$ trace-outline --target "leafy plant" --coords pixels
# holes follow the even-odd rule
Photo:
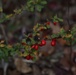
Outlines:
[[[44,7],[47,3],[47,1],[45,0],[27,0],[26,8],[27,10],[32,12],[36,11],[40,12]]]
[[[17,43],[14,45],[8,45],[3,42],[5,41],[1,41],[0,44],[0,59],[5,59],[5,60],[9,58],[9,57],[13,57],[16,53],[18,56],[25,57],[27,60],[32,59],[30,60],[35,60],[36,58],[37,56],[38,58],[38,50],[40,47],[45,45],[46,43],[46,39],[52,41],[52,46],[55,46],[56,44],[56,39],[60,38],[64,38],[63,39],[70,42],[71,40],[72,44],[76,44],[76,27],[73,27],[68,34],[62,27],[59,33],[50,35],[48,34],[45,36],[42,37],[45,39],[41,40],[43,39],[39,37],[43,34],[40,33],[43,33],[44,35],[44,31],[46,31],[50,29],[51,31],[50,22],[46,22],[48,23],[41,24],[37,24],[33,27],[33,31],[32,33],[27,35],[25,33],[25,39],[22,39],[22,41],[18,43]],[[2,23],[8,20],[12,17],[16,15],[22,14],[21,13],[22,11],[26,9],[29,11],[33,12],[38,11],[36,12],[41,12],[41,11],[47,3],[47,1],[45,0],[27,0],[27,3],[25,7],[24,5],[24,7],[20,9],[16,9],[14,10],[14,14],[11,14],[7,15],[3,13],[1,18],[0,19],[0,23]],[[53,22],[63,22],[63,21],[62,19],[57,17],[57,15],[56,15],[52,18],[53,20]],[[2,10],[0,7],[0,12],[2,12]],[[55,24],[56,26],[56,23]]]

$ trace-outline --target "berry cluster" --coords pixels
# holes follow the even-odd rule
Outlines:
[[[35,25],[33,29],[33,33],[26,35],[25,34],[26,38],[22,43],[23,46],[26,47],[28,46],[27,50],[25,50],[25,52],[22,53],[25,54],[26,51],[27,51],[27,54],[23,56],[26,56],[24,57],[28,60],[33,60],[35,56],[34,52],[35,53],[37,53],[40,47],[45,46],[47,43],[47,39],[49,39],[50,37],[52,39],[50,43],[51,46],[55,46],[56,44],[56,39],[54,38],[52,38],[49,36],[49,34],[45,34],[47,35],[42,38],[44,39],[39,39],[42,34],[40,34],[42,31],[43,35],[45,30],[46,31],[52,28],[50,26],[51,23],[49,21],[47,22],[43,25],[39,24]],[[56,22],[53,24],[56,25]],[[45,38],[46,36],[47,38],[46,40]],[[29,49],[29,50],[28,51],[28,49]]]
[[[31,49],[33,49],[37,51],[39,48],[39,47],[47,45],[46,44],[46,40],[42,40],[39,44],[35,44],[31,46]],[[33,60],[33,55],[32,57],[29,53],[25,58],[28,60]],[[56,44],[56,39],[52,39],[52,41],[50,43],[51,46],[55,46]],[[23,43],[21,44],[25,46],[25,43]],[[24,51],[23,52],[24,54]]]

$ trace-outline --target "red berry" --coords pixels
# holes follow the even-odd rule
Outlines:
[[[31,33],[28,37],[32,38],[32,34]]]
[[[38,50],[39,46],[37,45],[35,45],[34,49],[37,50]]]
[[[40,31],[44,31],[44,28],[41,28]]]
[[[50,25],[50,22],[46,22],[47,25]]]
[[[26,43],[24,42],[22,42],[22,45],[26,45]]]
[[[28,54],[26,57],[27,60],[30,60],[31,58],[30,54],[29,56]]]
[[[33,56],[31,56],[31,59],[33,59]]]
[[[56,39],[52,39],[52,41],[56,41]]]
[[[35,48],[35,45],[32,45],[32,48]]]
[[[46,45],[46,41],[44,40],[42,40],[41,43],[42,45]]]
[[[53,22],[54,25],[57,25],[57,22]]]
[[[43,46],[40,42],[39,46]]]
[[[39,46],[36,44],[32,46],[33,49],[38,50]]]
[[[55,46],[56,45],[56,41],[54,40],[51,41],[51,46]]]

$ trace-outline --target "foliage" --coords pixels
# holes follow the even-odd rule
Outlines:
[[[39,47],[42,47],[40,46],[41,40],[40,36],[43,34],[40,34],[45,32],[43,31],[48,31],[46,30],[51,29],[50,24],[50,22],[47,22],[43,24],[36,24],[33,28],[33,32],[27,35],[25,35],[25,40],[24,38],[21,42],[14,45],[13,46],[9,45],[3,44],[4,42],[1,41],[0,46],[0,59],[2,59],[2,58],[6,60],[7,59],[9,58],[7,57],[14,56],[16,53],[18,56],[25,57],[28,55],[31,55],[33,57],[33,61],[34,59],[35,61],[38,56],[38,50],[34,48],[32,48],[33,45],[37,45],[39,50]],[[45,40],[47,39],[51,41],[52,39],[56,39],[60,37],[66,40],[67,41],[68,41],[72,40],[75,36],[76,28],[75,27],[71,29],[69,33],[70,34],[66,33],[68,32],[66,31],[62,28],[61,28],[59,33],[57,34],[53,34],[51,35],[47,34],[45,38],[43,37]],[[52,19],[56,19],[55,22],[57,20],[58,23],[58,18],[59,20],[60,21],[62,22],[62,19],[59,19],[57,16],[53,16],[55,17]],[[8,15],[4,17],[7,17],[3,19],[8,20],[11,16],[12,15]],[[76,42],[76,41],[73,41],[72,44],[75,44]],[[3,22],[2,20],[1,24]]]
[[[51,31],[50,22],[46,22],[48,23],[40,24],[36,24],[33,28],[33,32],[27,35],[25,35],[25,40],[24,38],[21,42],[14,44],[16,45],[8,45],[3,42],[5,41],[1,41],[0,44],[0,59],[5,59],[5,60],[9,58],[10,57],[14,57],[12,56],[17,55],[19,56],[27,58],[26,57],[26,56],[31,55],[33,58],[33,60],[37,59],[38,55],[38,50],[41,46],[40,45],[42,40],[43,39],[39,37],[43,34],[40,34],[45,32],[43,31],[46,31],[50,29]],[[54,34],[50,35],[48,34],[44,37],[43,37],[45,41],[48,40],[52,41],[50,40],[55,39],[62,38],[70,43],[71,40],[72,44],[72,45],[76,43],[76,37],[75,39],[76,31],[76,27],[73,27],[69,32],[69,33],[62,28],[61,29],[59,33],[58,34]],[[45,0],[27,0],[27,2],[26,9],[32,12],[36,11],[39,12],[42,10],[47,3],[47,1]],[[24,7],[20,9],[15,9],[14,12],[14,14],[11,14],[7,15],[3,13],[2,13],[2,17],[0,19],[0,24],[10,19],[12,18],[10,17],[14,17],[13,16],[21,14],[22,11],[25,10],[25,7]],[[62,22],[63,21],[62,19],[57,17],[57,15],[56,15],[52,18],[53,20],[53,22],[60,22],[58,21]],[[2,9],[0,7],[0,12],[2,12]],[[37,48],[33,48],[34,44],[36,47]]]
[[[34,26],[33,31],[33,33],[26,35],[25,34],[25,39],[23,39],[21,43],[17,43],[16,45],[12,46],[8,45],[10,46],[3,44],[2,40],[0,46],[1,51],[0,49],[0,59],[4,58],[5,59],[10,56],[12,56],[16,54],[17,54],[22,57],[22,56],[25,57],[30,54],[30,55],[34,57],[34,59],[36,59],[36,55],[38,52],[38,50],[36,50],[33,48],[31,47],[36,44],[40,47],[39,45],[41,41],[40,39],[36,39],[35,38],[37,35],[37,38],[41,37],[40,36],[41,29],[46,30],[49,28],[51,29],[51,27],[45,23],[45,25],[38,24]],[[62,27],[60,31],[58,34],[53,34],[50,36],[51,37],[46,39],[52,39],[50,40],[55,39],[59,38],[57,37],[62,37],[64,39],[69,39],[69,37],[72,41],[72,37],[76,35],[69,33],[71,34],[67,34],[67,33]],[[70,32],[73,32],[74,30],[73,29],[75,28],[72,28],[73,31]],[[24,52],[21,50],[24,49]],[[48,33],[47,36],[49,36]],[[75,40],[74,42],[76,43]],[[43,31],[42,30],[42,32],[43,32]]]
[[[40,12],[44,7],[47,3],[47,1],[45,0],[27,0],[26,8],[27,10],[32,12],[36,11]]]
[[[56,14],[53,18],[53,22],[60,22],[58,21],[63,22],[63,20],[62,19],[57,17],[57,16]]]

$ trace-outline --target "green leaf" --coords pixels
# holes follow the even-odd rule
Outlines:
[[[50,27],[50,25],[47,25],[48,30]]]
[[[3,23],[5,20],[4,19],[0,19],[0,23]]]
[[[55,14],[54,19],[57,19],[57,15],[56,16]]]
[[[24,39],[22,39],[22,42],[26,42],[26,40]]]
[[[76,40],[75,38],[73,42],[72,40],[72,45],[76,44]]]
[[[44,27],[44,29],[47,29],[47,27]]]
[[[51,37],[54,38],[58,37],[60,35],[58,34],[52,34]]]
[[[28,2],[29,4],[33,2],[33,0],[29,0]]]
[[[36,10],[40,12],[43,7],[42,5],[36,5]]]
[[[24,55],[27,55],[25,56],[29,55],[29,52],[25,51],[27,52],[24,52]]]
[[[30,10],[32,13],[34,11],[34,7],[31,7]]]
[[[43,5],[47,4],[47,1],[41,1],[41,5],[42,3]]]
[[[31,39],[31,43],[34,44],[36,43],[34,39],[33,38],[29,38]]]
[[[2,59],[4,54],[3,55],[3,51],[0,50],[0,59]]]
[[[57,17],[58,21],[63,22],[63,19],[58,18]]]

